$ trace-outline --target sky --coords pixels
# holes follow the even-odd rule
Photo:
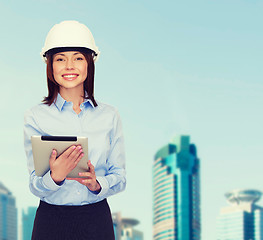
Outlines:
[[[201,167],[201,186],[202,240],[216,239],[216,219],[221,208],[227,205],[224,195],[229,190],[250,188],[263,191],[263,126],[263,85],[262,81],[263,71],[262,65],[263,47],[262,16],[263,0],[180,1],[116,0],[111,1],[69,0],[14,0],[6,1],[0,0],[0,25],[1,29],[0,49],[1,92],[0,99],[1,120],[0,129],[1,135],[0,180],[16,197],[19,214],[28,206],[37,206],[39,200],[31,194],[28,188],[28,175],[23,144],[23,117],[26,110],[42,101],[47,94],[45,71],[45,65],[39,55],[48,32],[53,25],[64,20],[76,20],[85,24],[89,27],[101,52],[99,60],[96,64],[95,83],[95,98],[118,108],[121,116],[124,131],[126,151],[127,187],[125,191],[108,199],[113,212],[120,211],[123,217],[137,218],[141,223],[136,227],[144,232],[145,240],[152,240],[152,170],[154,154],[174,137],[181,135],[189,135],[192,143],[196,145]]]

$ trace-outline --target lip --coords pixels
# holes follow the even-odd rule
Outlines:
[[[80,74],[71,73],[67,73],[69,74],[63,74],[62,77],[64,80],[71,81],[76,79],[79,75]]]

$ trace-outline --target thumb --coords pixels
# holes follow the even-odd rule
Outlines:
[[[94,173],[95,172],[94,167],[91,162],[90,159],[88,162],[89,172]]]
[[[50,163],[53,163],[56,159],[57,153],[55,149],[54,148],[51,154],[49,162],[50,160]]]

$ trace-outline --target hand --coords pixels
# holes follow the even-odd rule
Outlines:
[[[96,176],[94,166],[92,165],[90,160],[88,161],[88,166],[89,168],[88,172],[81,172],[80,171],[79,176],[83,178],[66,178],[69,180],[75,180],[84,185],[91,191],[99,193],[101,189],[101,187],[97,180],[96,181]]]
[[[49,161],[51,173],[51,176],[55,183],[59,184],[61,182],[65,179],[69,172],[71,172],[77,165],[80,160],[84,155],[82,151],[82,147],[73,145],[70,147],[57,158],[57,154],[56,150],[53,150]]]

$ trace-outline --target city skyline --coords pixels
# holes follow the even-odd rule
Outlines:
[[[28,206],[24,209],[22,209],[21,223],[22,224],[18,225],[16,202],[16,197],[12,195],[12,194],[0,180],[0,240],[27,240],[31,239],[35,216],[37,210],[37,206]],[[112,217],[115,236],[115,240],[143,240],[143,233],[135,228],[140,222],[136,219],[132,218],[126,218],[122,217],[120,212],[115,212],[117,213],[112,213]]]
[[[191,141],[198,144],[198,156],[202,159],[201,178],[202,240],[216,239],[216,217],[225,201],[224,194],[228,190],[242,188],[256,188],[262,191],[263,119],[262,106],[263,102],[262,47],[263,34],[261,30],[263,2],[259,0],[207,1],[198,2],[192,0],[187,2],[171,1],[104,1],[96,2],[82,1],[74,2],[34,0],[18,1],[0,1],[1,13],[0,67],[1,73],[1,141],[0,172],[1,180],[17,198],[17,206],[20,210],[26,205],[37,206],[39,200],[30,193],[28,186],[29,175],[23,145],[23,115],[27,109],[40,102],[47,93],[45,73],[45,65],[39,56],[47,33],[54,24],[64,20],[77,20],[86,24],[91,30],[101,53],[100,58],[96,63],[95,84],[95,99],[113,105],[119,110],[123,125],[127,160],[127,187],[125,191],[108,199],[113,212],[121,211],[124,216],[139,219],[141,223],[138,229],[143,230],[145,239],[149,240],[152,236],[152,167],[154,154],[158,148],[177,135],[191,135]]]
[[[217,220],[217,240],[227,240],[231,239],[246,240],[263,240],[263,207],[255,203],[261,199],[262,192],[254,189],[242,189],[238,190],[233,190],[225,194],[227,201],[230,205],[221,208],[220,213]]]
[[[35,217],[36,213],[37,207],[28,206],[27,209],[23,209],[22,212],[22,226],[21,224],[22,230],[22,239],[20,240],[29,240],[31,239],[34,222]]]
[[[177,240],[201,240],[201,235],[200,192],[200,160],[197,155],[197,146],[190,141],[190,136],[178,136],[158,150],[154,158],[153,177],[153,239],[156,240],[166,239]]]
[[[132,218],[126,218],[122,216],[120,212],[115,212],[117,213],[112,213],[113,224],[115,236],[115,240],[144,240],[143,236],[143,232],[137,230],[136,227],[140,222],[136,219]]]
[[[18,235],[17,220],[17,211],[16,200],[15,196],[13,196],[9,189],[1,182],[0,183],[0,239],[3,240],[17,240]]]

